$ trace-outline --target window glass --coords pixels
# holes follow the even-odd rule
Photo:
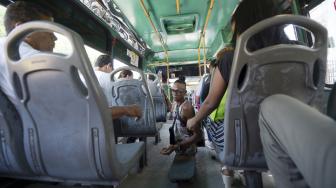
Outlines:
[[[294,27],[292,24],[290,24],[284,28],[285,33],[289,40],[296,41],[297,39],[297,38]]]
[[[334,4],[334,0],[326,0],[309,12],[312,19],[316,20],[319,23],[326,27],[328,31],[328,48],[327,65],[326,84],[333,84],[336,80],[336,29],[335,25],[336,15],[336,7]]]
[[[124,66],[130,66],[122,62],[117,59],[114,59],[113,64],[114,62],[114,67],[112,68],[116,69]],[[138,72],[132,71],[133,75],[134,80],[135,79],[139,79],[140,78],[140,74]],[[116,78],[118,78],[120,73],[120,72],[116,74],[115,77]]]
[[[58,33],[54,33],[54,34],[57,38],[57,40],[55,42],[55,46],[53,50],[54,53],[64,54],[66,55],[70,55],[71,51],[72,53],[72,48],[69,40],[64,36]]]
[[[103,53],[87,45],[84,45],[86,51],[88,55],[90,61],[92,65],[93,67],[96,60],[99,56],[103,54]]]
[[[6,36],[6,33],[4,25],[4,17],[6,9],[5,7],[1,6],[0,7],[0,37],[2,37]]]

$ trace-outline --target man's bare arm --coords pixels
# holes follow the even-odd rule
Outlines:
[[[123,116],[127,116],[140,118],[142,115],[142,113],[140,107],[136,105],[131,105],[129,106],[116,106],[109,108],[111,109],[112,119],[117,119]]]
[[[198,127],[190,133],[192,133],[192,135],[179,143],[181,149],[183,149],[187,148],[193,144],[197,143],[200,139],[202,134],[201,135],[201,131],[200,126],[196,126]],[[195,116],[195,112],[193,107],[191,103],[188,101],[182,105],[181,114],[181,119],[186,123],[188,119],[189,119]]]
[[[200,140],[202,135],[201,133],[200,126],[198,126],[198,127],[194,129],[191,136],[187,138],[182,141],[177,145],[174,145],[175,149],[178,149],[178,147],[183,150],[187,148],[193,144],[195,144]]]

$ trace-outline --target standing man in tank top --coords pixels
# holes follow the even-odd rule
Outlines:
[[[185,79],[186,78],[182,77],[175,81],[173,86],[171,90],[172,90],[173,98],[174,100],[171,111],[173,114],[174,121],[172,126],[170,129],[170,145],[162,149],[160,153],[164,155],[169,155],[174,151],[179,154],[195,154],[196,150],[196,144],[201,137],[201,129],[195,129],[192,131],[188,130],[186,124],[188,119],[192,118],[195,114],[194,109],[190,101],[185,100],[185,96],[187,92],[186,87]]]

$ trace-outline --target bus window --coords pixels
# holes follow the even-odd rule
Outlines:
[[[128,66],[128,65],[122,62],[117,59],[114,59],[113,65],[114,69],[116,69],[124,66]]]
[[[5,7],[1,6],[0,7],[0,37],[2,37],[6,36],[6,33],[5,28],[3,22],[4,24],[4,16],[6,9]]]
[[[57,37],[57,40],[55,42],[55,46],[53,52],[56,53],[67,55],[69,55],[72,51],[73,50],[71,45],[70,44],[69,40],[64,36],[60,34],[56,33],[53,34]]]
[[[69,45],[69,42],[67,38],[62,35],[58,34],[59,33],[54,33],[57,38],[56,42],[55,40],[55,45],[54,52],[57,53],[68,55],[72,50],[71,45]],[[102,54],[102,53],[97,50],[86,45],[85,44],[85,49],[88,55],[90,61],[92,65],[93,65],[98,56]],[[0,6],[0,37],[2,37],[6,36],[6,33],[4,25],[4,16],[6,9],[6,7],[2,6]]]
[[[327,65],[326,80],[326,84],[333,84],[336,80],[336,29],[334,25],[334,23],[336,19],[336,10],[334,4],[334,0],[326,0],[309,12],[311,18],[315,20],[324,26],[328,29],[328,50]]]
[[[92,65],[93,67],[96,60],[99,56],[103,54],[103,53],[87,45],[83,46],[85,47],[86,52],[88,55],[90,61]]]
[[[130,66],[122,62],[117,59],[114,59],[113,63],[114,67],[113,68],[115,69],[126,66]],[[133,75],[133,78],[136,79],[140,78],[140,74],[134,71],[132,71]],[[120,73],[120,72],[116,74],[116,78],[118,78]]]
[[[285,33],[289,40],[291,40],[296,41],[297,39],[297,37],[294,26],[291,24],[287,26],[284,28]]]

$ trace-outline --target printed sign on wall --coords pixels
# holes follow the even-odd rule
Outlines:
[[[127,49],[127,56],[129,56],[131,60],[130,61],[131,64],[137,67],[138,67],[139,57],[137,54],[132,51]]]

